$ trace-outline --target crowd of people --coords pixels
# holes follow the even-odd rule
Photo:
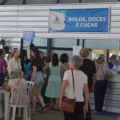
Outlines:
[[[10,91],[13,87],[18,86],[25,86],[27,85],[26,81],[32,81],[34,82],[34,86],[32,92],[32,113],[35,114],[37,110],[36,107],[36,102],[40,103],[41,107],[40,111],[43,112],[49,109],[53,110],[58,111],[60,110],[62,105],[62,101],[64,97],[65,96],[71,99],[75,99],[76,103],[74,113],[69,113],[64,111],[64,119],[67,120],[84,120],[84,116],[86,120],[92,120],[91,109],[90,110],[89,99],[89,92],[93,92],[94,94],[95,106],[95,111],[97,112],[101,112],[104,104],[104,100],[107,88],[108,83],[108,79],[114,75],[114,71],[116,71],[117,57],[116,55],[112,55],[110,60],[108,64],[105,62],[105,60],[104,56],[100,56],[94,61],[88,59],[89,54],[89,50],[86,48],[82,48],[80,51],[80,55],[78,56],[74,56],[70,59],[66,53],[65,53],[61,55],[59,60],[57,53],[52,54],[52,57],[43,56],[41,57],[38,49],[34,47],[31,51],[31,59],[28,59],[26,54],[22,55],[18,49],[14,48],[9,55],[7,61],[5,61],[4,56],[4,52],[1,48],[0,51],[0,85],[4,87],[5,90]],[[5,83],[5,79],[9,79],[7,83]],[[73,78],[74,80],[74,84],[75,88],[73,88]]]

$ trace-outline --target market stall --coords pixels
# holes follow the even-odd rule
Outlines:
[[[23,36],[23,32],[26,31],[34,31],[36,37],[45,38],[64,38],[64,39],[68,38],[84,40],[86,39],[89,40],[107,40],[111,41],[120,39],[120,4],[119,2],[117,3],[112,3],[106,4],[108,3],[100,4],[102,3],[90,4],[77,4],[68,5],[70,4],[65,5],[61,4],[55,5],[48,5],[44,6],[36,5],[24,6],[20,5],[10,6],[4,6],[0,7],[0,18],[1,16],[0,23],[0,37],[17,38],[22,38]],[[106,111],[118,112],[120,113],[120,82],[120,77],[118,76],[117,80],[111,79],[109,82],[108,91],[106,95],[105,106]],[[93,104],[94,101],[93,96],[90,99],[92,107],[94,107]],[[83,43],[82,42],[82,47],[84,47]]]

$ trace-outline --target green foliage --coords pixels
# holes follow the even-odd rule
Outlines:
[[[6,43],[5,38],[1,38],[0,41],[0,45],[5,45]]]

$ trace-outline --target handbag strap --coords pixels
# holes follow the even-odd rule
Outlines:
[[[18,83],[15,85],[18,86],[19,84],[21,79],[19,79]]]
[[[21,79],[19,79],[18,84],[17,82],[16,86],[13,87],[13,88],[18,86],[20,82]]]
[[[20,69],[19,59],[19,57],[17,61],[18,69]]]
[[[76,98],[75,95],[75,83],[73,70],[71,70],[72,74],[73,87],[74,94],[74,98]]]
[[[101,66],[100,67],[100,68],[105,78],[106,74]]]

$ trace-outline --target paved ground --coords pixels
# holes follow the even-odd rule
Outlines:
[[[32,120],[65,120],[63,118],[63,114],[60,112],[48,111],[44,113],[39,113],[39,112],[33,116],[32,115]],[[116,120],[117,116],[108,117],[100,116],[93,116],[93,120]]]

